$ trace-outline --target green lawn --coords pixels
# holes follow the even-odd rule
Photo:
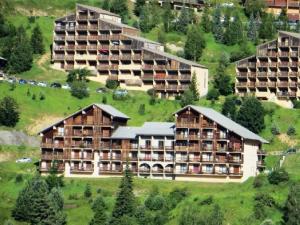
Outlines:
[[[179,216],[183,208],[189,205],[194,205],[200,208],[200,202],[209,196],[213,196],[214,202],[220,205],[226,219],[225,224],[239,225],[241,224],[258,225],[262,222],[253,219],[252,211],[253,207],[253,197],[256,192],[262,191],[270,193],[276,200],[278,206],[282,206],[287,196],[289,184],[282,184],[278,186],[266,185],[259,189],[253,189],[252,184],[253,178],[242,184],[236,184],[232,183],[222,184],[171,181],[163,180],[155,180],[136,178],[134,180],[134,191],[139,203],[143,201],[153,186],[157,186],[161,193],[166,194],[176,187],[183,188],[187,188],[189,194],[171,213],[168,225],[177,225]],[[34,164],[18,164],[13,161],[20,157],[32,157],[35,162],[38,158],[39,153],[38,149],[22,147],[5,146],[1,146],[0,151],[0,157],[6,156],[6,162],[0,162],[0,212],[0,225],[5,220],[10,217],[10,212],[13,206],[18,193],[22,188],[28,179],[36,173]],[[120,178],[110,178],[88,179],[65,178],[66,185],[63,190],[65,201],[65,210],[68,216],[68,224],[77,225],[87,224],[92,215],[89,202],[83,196],[84,188],[88,182],[92,187],[93,197],[97,196],[97,190],[100,189],[108,205],[108,210],[111,212]],[[300,154],[288,156],[284,166],[291,175],[292,180],[289,182],[300,181],[299,173],[300,169],[299,164],[300,158]],[[280,221],[281,215],[280,209],[272,208],[268,213],[268,218],[271,218],[276,224]],[[15,181],[15,175],[22,173],[25,180],[18,185]],[[70,197],[70,195],[77,195],[76,199]]]

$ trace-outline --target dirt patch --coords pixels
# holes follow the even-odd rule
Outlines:
[[[291,147],[296,146],[298,143],[298,141],[290,138],[287,134],[282,134],[278,135],[279,140],[284,143]]]
[[[31,135],[37,135],[38,132],[45,128],[50,126],[60,120],[64,118],[60,117],[52,116],[46,115],[48,116],[44,115],[46,116],[42,116],[36,119],[27,127],[26,131]]]
[[[38,59],[37,64],[43,71],[44,71],[48,70],[44,67],[44,65],[50,58],[50,53],[47,53],[43,55]]]
[[[0,162],[10,161],[13,157],[11,154],[7,153],[0,153]]]
[[[167,43],[166,45],[168,49],[169,49],[173,52],[183,51],[183,48],[175,45],[176,44],[171,44]]]

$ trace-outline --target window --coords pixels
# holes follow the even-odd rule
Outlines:
[[[164,147],[164,141],[159,141],[158,143],[158,147],[161,149],[165,148]]]

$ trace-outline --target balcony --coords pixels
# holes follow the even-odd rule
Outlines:
[[[54,38],[55,41],[64,41],[65,39],[65,35],[55,35]]]
[[[207,134],[209,133],[204,133],[201,135],[201,139],[213,139],[214,137],[215,136],[211,133]]]
[[[277,87],[288,87],[288,82],[277,82]]]
[[[98,28],[98,26],[96,25],[89,25],[88,28],[90,30],[97,30]]]
[[[278,66],[281,67],[288,67],[289,66],[289,62],[285,61],[283,62],[278,62]]]
[[[176,134],[176,140],[187,140],[188,139],[188,135],[180,134]]]
[[[151,156],[146,156],[144,157],[139,157],[139,160],[144,161],[151,161],[152,160]]]
[[[200,124],[199,123],[191,122],[176,122],[176,127],[179,128],[199,128],[200,126]]]
[[[67,70],[73,70],[74,69],[74,65],[70,64],[68,65],[64,65],[64,69]]]
[[[279,92],[275,94],[278,96],[276,97],[283,98],[292,97],[296,97],[296,92]]]
[[[72,172],[77,173],[86,173],[84,172],[89,173],[93,172],[93,170],[94,170],[92,166],[87,167],[83,168],[85,167],[71,167],[71,174]]]
[[[267,72],[258,72],[257,75],[257,77],[267,77]]]
[[[141,79],[144,80],[153,80],[154,78],[154,76],[152,75],[142,75]]]
[[[187,151],[188,150],[188,146],[175,146],[175,151]]]
[[[141,145],[140,148],[140,150],[147,151],[151,151],[152,147],[150,145],[146,146],[148,145],[145,146]]]
[[[268,87],[268,82],[257,82],[256,81],[255,86],[259,88],[265,87]]]
[[[237,72],[237,77],[245,77],[246,79],[248,72]]]
[[[65,56],[66,55],[54,55],[53,58],[55,60],[64,60]]]
[[[236,82],[235,85],[237,88],[247,88],[248,84],[248,82]]]

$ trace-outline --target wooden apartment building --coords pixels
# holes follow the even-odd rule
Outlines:
[[[75,13],[56,20],[55,24],[52,51],[52,57],[53,67],[67,71],[79,68],[87,68],[95,75],[89,79],[104,83],[108,79],[117,80],[122,88],[137,90],[148,90],[154,88],[161,97],[173,97],[182,93],[189,87],[193,74],[195,74],[200,95],[205,96],[208,90],[208,69],[205,67],[194,62],[186,60],[164,52],[164,47],[159,43],[148,40],[139,36],[139,30],[121,23],[121,18],[117,15],[99,8],[77,4]]]
[[[281,13],[282,9],[286,9],[289,20],[289,21],[298,22],[300,21],[300,1],[298,0],[265,0],[267,8],[267,12],[272,13],[276,14],[274,15],[278,15]]]
[[[300,95],[300,91],[299,87],[300,81],[300,34],[280,31],[277,39],[263,44],[257,47],[256,55],[238,61],[236,68],[236,78],[235,89],[236,93],[242,96],[246,94],[253,94],[259,98],[271,100],[274,99],[282,100],[299,99]]]
[[[263,170],[265,155],[262,151],[262,144],[267,141],[212,109],[190,105],[181,109],[174,114],[176,119],[176,123],[164,122],[146,122],[140,127],[127,126],[128,116],[109,105],[97,104],[92,104],[43,130],[40,134],[42,138],[41,149],[40,172],[45,175],[54,166],[67,177],[92,177],[121,176],[127,161],[134,175],[142,177],[182,180],[189,180],[219,182],[241,182]]]

